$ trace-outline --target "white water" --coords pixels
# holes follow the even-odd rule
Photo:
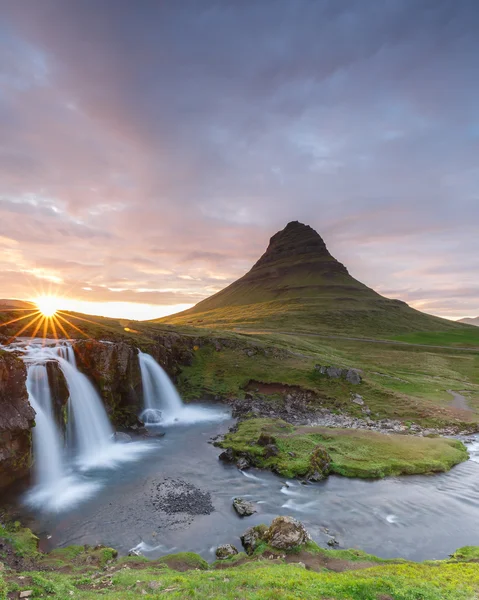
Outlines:
[[[29,366],[26,384],[30,403],[36,413],[35,420],[36,425],[33,431],[33,436],[35,463],[36,481],[38,485],[56,485],[60,481],[64,474],[61,439],[53,417],[52,403],[47,371],[45,364],[33,364]]]
[[[26,494],[26,503],[48,513],[69,509],[97,493],[103,484],[102,478],[94,474],[86,476],[78,472],[101,468],[116,468],[120,463],[137,460],[159,442],[115,443],[113,436],[114,432],[100,397],[87,377],[77,370],[73,347],[69,344],[43,346],[38,343],[16,348],[24,353],[24,360],[28,367],[27,386],[30,402],[36,413],[35,421],[36,425],[33,429],[35,477],[35,486]],[[46,363],[53,360],[57,362],[64,375],[70,395],[68,402],[69,418],[72,434],[65,449],[55,420]]]
[[[192,406],[184,404],[174,385],[164,370],[155,360],[152,356],[139,350],[138,352],[142,381],[144,401],[144,410],[140,416],[147,426],[161,425],[165,426],[175,424],[185,425],[205,421],[218,421],[229,418],[229,412],[223,409],[214,409],[196,405]]]

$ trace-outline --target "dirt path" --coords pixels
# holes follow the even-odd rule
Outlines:
[[[453,396],[453,399],[450,406],[456,408],[469,411],[473,410],[469,407],[469,406],[466,398],[461,394],[452,390],[447,390],[448,393],[452,396]]]
[[[445,349],[451,351],[456,351],[479,352],[479,347],[463,347],[436,345],[422,344],[391,340],[386,340],[370,338],[350,337],[309,332],[292,332],[273,330],[251,330],[240,328],[235,328],[234,332],[250,335],[261,335],[274,333],[276,334],[301,337],[301,336],[312,337],[317,337],[329,339],[334,339],[346,341],[351,341],[372,343],[426,348],[437,349]]]

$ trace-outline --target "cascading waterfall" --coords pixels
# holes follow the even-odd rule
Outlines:
[[[39,486],[57,486],[64,475],[64,469],[62,451],[62,446],[59,433],[53,417],[52,403],[47,370],[45,364],[33,364],[28,367],[27,388],[30,403],[36,414],[35,421],[36,425],[33,431],[33,437],[36,479]]]
[[[71,418],[73,429],[73,438],[79,452],[79,461],[85,467],[101,466],[110,453],[115,444],[113,437],[114,431],[108,419],[105,409],[99,396],[92,384],[85,375],[66,359],[59,356],[57,360],[65,378],[69,391],[70,396],[68,405],[69,411],[69,422]]]
[[[142,415],[146,423],[151,424],[174,419],[178,417],[184,407],[181,399],[175,387],[166,373],[151,355],[138,351],[144,399],[144,411]]]
[[[189,424],[204,421],[211,421],[222,420],[229,417],[229,412],[224,409],[220,410],[198,405],[192,406],[184,405],[174,385],[164,370],[151,355],[138,350],[138,354],[141,374],[144,400],[144,408],[141,417],[147,426],[162,425],[170,425],[174,423]]]
[[[64,510],[88,498],[97,492],[102,483],[91,474],[87,477],[74,471],[84,471],[94,468],[111,468],[122,462],[134,461],[152,448],[151,444],[137,442],[125,444],[115,442],[113,430],[100,397],[89,379],[77,369],[73,347],[69,344],[42,347],[34,343],[22,348],[24,360],[28,367],[27,386],[30,402],[36,413],[33,435],[36,483],[26,496],[26,503],[48,512]],[[55,421],[52,405],[52,398],[46,363],[53,360],[57,362],[65,378],[69,393],[69,422],[73,433],[67,453]]]

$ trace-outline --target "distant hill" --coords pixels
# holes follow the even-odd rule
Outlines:
[[[476,318],[464,318],[459,320],[458,322],[476,326],[479,326],[479,317],[474,317]]]
[[[404,301],[387,299],[351,276],[346,267],[335,259],[329,252],[321,236],[313,228],[295,221],[273,236],[266,251],[248,273],[218,293],[202,301],[191,309],[154,321],[168,324],[230,329],[237,328],[282,330],[286,331],[325,332],[367,336],[389,336],[420,331],[443,331],[468,329],[466,325],[428,315],[411,308]]]
[[[11,299],[0,299],[0,310],[9,309],[11,308],[16,309],[34,309],[37,307],[34,303],[26,301]]]

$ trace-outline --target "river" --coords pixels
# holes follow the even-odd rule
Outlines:
[[[92,479],[99,488],[97,494],[71,510],[55,514],[35,514],[35,528],[40,531],[43,549],[74,544],[102,544],[114,547],[124,554],[135,547],[150,559],[170,552],[193,551],[212,561],[214,551],[219,544],[230,543],[241,549],[239,537],[248,526],[269,522],[277,515],[291,515],[301,520],[319,544],[324,547],[333,534],[343,548],[358,548],[385,558],[400,557],[417,561],[444,558],[458,547],[477,544],[479,539],[479,465],[475,460],[479,454],[479,442],[470,448],[472,460],[455,467],[449,473],[425,476],[407,476],[370,481],[332,476],[319,484],[303,485],[297,481],[287,482],[271,473],[252,469],[243,473],[233,466],[217,460],[220,450],[207,441],[227,430],[232,420],[167,427],[165,437],[148,439],[149,451],[135,462],[125,462],[115,469],[87,473],[83,477]],[[165,490],[165,482],[173,489],[187,489],[188,483],[201,492],[209,492],[214,510],[210,514],[166,513],[155,507],[159,488]],[[257,503],[258,514],[241,519],[232,508],[232,499],[238,495]],[[190,498],[194,499],[199,492],[192,491]]]

